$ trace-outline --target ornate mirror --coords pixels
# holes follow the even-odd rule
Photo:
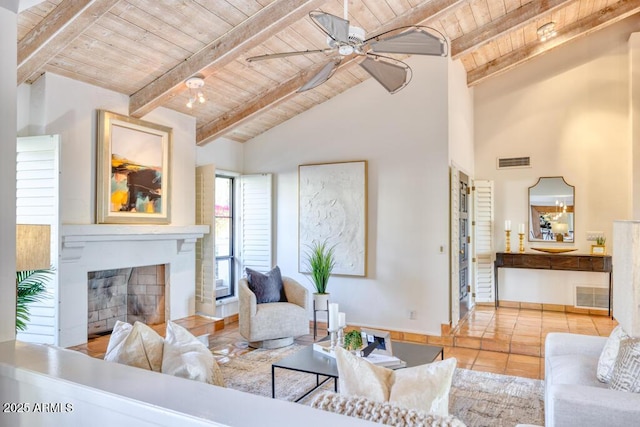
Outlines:
[[[541,177],[535,185],[529,188],[529,241],[560,242],[574,242],[575,207],[575,195],[574,186],[567,184],[563,177]]]

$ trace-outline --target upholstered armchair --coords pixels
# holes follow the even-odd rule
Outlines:
[[[287,302],[274,302],[257,304],[256,296],[250,289],[246,278],[240,279],[238,288],[239,294],[239,330],[241,335],[248,340],[251,347],[266,348],[275,348],[287,346],[293,343],[294,338],[309,333],[308,297],[308,290],[293,279],[286,277],[282,277],[283,284]]]

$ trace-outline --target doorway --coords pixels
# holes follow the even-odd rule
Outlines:
[[[470,290],[469,279],[470,275],[469,262],[469,248],[470,244],[469,221],[469,207],[471,201],[469,183],[469,177],[462,172],[459,172],[459,205],[458,220],[459,252],[458,256],[459,286],[459,318],[461,319],[466,315],[470,308],[470,300],[469,296]]]

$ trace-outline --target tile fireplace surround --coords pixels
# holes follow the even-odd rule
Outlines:
[[[195,244],[197,239],[209,232],[209,227],[205,225],[171,226],[121,225],[62,225],[61,230],[61,247],[59,267],[59,327],[58,345],[64,347],[87,343],[88,313],[88,297],[87,280],[89,272],[104,270],[164,264],[166,269],[165,310],[167,319],[175,319],[189,316],[195,312]]]

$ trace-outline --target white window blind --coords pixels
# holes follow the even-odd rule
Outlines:
[[[474,278],[476,289],[476,302],[491,302],[495,301],[494,288],[494,251],[493,238],[494,216],[493,181],[478,180],[474,182],[475,190],[474,209],[475,261]]]
[[[240,277],[244,276],[244,269],[248,267],[257,271],[265,272],[271,269],[273,265],[272,230],[272,174],[256,174],[254,175],[243,175],[240,179],[241,203],[240,224]]]
[[[196,167],[196,224],[210,226],[210,232],[198,240],[196,246],[196,311],[204,314],[215,315],[215,231],[214,220],[215,198],[215,168],[212,164]]]
[[[59,228],[59,135],[47,135],[34,137],[18,138],[17,142],[16,209],[17,223],[24,224],[47,224],[51,226],[51,256],[53,269],[57,271]],[[29,308],[30,318],[26,330],[17,334],[17,339],[21,341],[50,344],[57,344],[58,315],[57,311],[58,291],[58,275],[54,273],[47,284],[47,292],[49,297],[40,302],[31,304]]]

